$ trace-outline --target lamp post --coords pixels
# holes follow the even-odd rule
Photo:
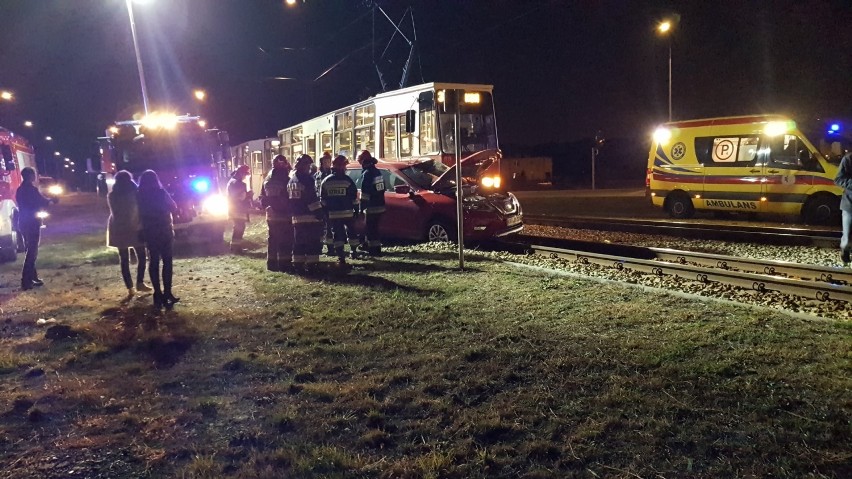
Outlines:
[[[667,36],[669,40],[668,77],[668,121],[672,122],[672,36],[673,20],[665,20],[658,25],[657,29],[660,35]]]
[[[141,60],[140,51],[138,43],[132,6],[133,0],[126,0],[127,9],[128,11],[134,48],[136,57],[138,73],[139,75],[144,109],[146,117],[149,113],[149,108],[147,90],[145,81],[143,65]]]
[[[0,92],[0,100],[9,101],[13,100],[14,96],[12,92],[5,90],[1,91]]]

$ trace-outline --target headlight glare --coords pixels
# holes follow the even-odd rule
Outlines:
[[[202,211],[215,216],[228,216],[228,204],[227,200],[223,195],[215,194],[204,199],[202,203]]]

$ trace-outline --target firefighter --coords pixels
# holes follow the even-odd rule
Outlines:
[[[295,272],[305,272],[310,273],[315,271],[322,248],[321,240],[322,230],[322,205],[316,193],[314,177],[310,174],[310,170],[314,160],[308,155],[302,155],[296,162],[295,168],[296,172],[288,183],[288,190],[292,215],[292,219],[294,234],[293,257],[293,268]]]
[[[227,191],[229,203],[229,217],[233,222],[233,228],[230,249],[232,253],[240,254],[243,249],[243,237],[249,218],[249,212],[252,195],[244,181],[250,170],[249,165],[240,165],[233,173],[227,185]]]
[[[289,196],[287,191],[291,167],[283,155],[277,155],[273,161],[273,168],[263,184],[260,197],[261,205],[265,208],[268,228],[268,240],[267,269],[271,271],[288,272],[292,270],[293,241],[294,237]]]
[[[38,214],[50,205],[59,202],[56,198],[44,198],[35,186],[36,178],[36,171],[30,167],[25,167],[20,172],[22,183],[17,189],[15,198],[19,210],[18,217],[18,232],[22,235],[26,249],[26,256],[23,264],[21,284],[22,290],[29,290],[36,286],[41,286],[45,283],[38,277],[35,265],[38,253],[40,239],[41,219]]]
[[[379,225],[381,217],[385,210],[385,201],[384,197],[385,189],[384,178],[379,169],[375,166],[378,161],[372,156],[368,150],[364,150],[357,158],[362,167],[362,174],[360,178],[361,189],[360,210],[365,213],[366,227],[366,241],[368,254],[372,256],[381,256],[381,240],[379,234]]]
[[[317,195],[320,196],[320,187],[324,179],[332,174],[332,160],[330,151],[325,151],[319,162],[319,168],[314,175],[315,181],[316,183]],[[333,245],[333,233],[330,227],[327,215],[323,219],[323,225],[322,242],[326,249],[326,255],[331,256],[335,256]]]
[[[320,195],[326,216],[328,227],[333,235],[333,242],[334,252],[338,259],[338,265],[345,266],[345,258],[344,245],[346,244],[348,235],[352,259],[356,258],[356,252],[359,242],[354,232],[354,221],[358,213],[357,188],[354,182],[346,173],[347,158],[341,155],[334,158],[332,165],[332,174],[323,181],[320,188]]]

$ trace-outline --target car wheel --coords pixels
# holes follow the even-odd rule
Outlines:
[[[667,209],[671,217],[678,219],[687,219],[693,217],[695,210],[691,199],[684,193],[675,193],[668,196],[666,200]]]
[[[440,221],[432,221],[427,225],[426,238],[427,242],[451,242],[453,237],[452,230],[444,223]]]
[[[833,196],[821,195],[809,199],[805,204],[802,211],[804,222],[808,224],[823,225],[828,224],[838,216],[839,210],[839,198]]]

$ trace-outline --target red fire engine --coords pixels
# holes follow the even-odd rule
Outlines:
[[[0,126],[0,261],[15,261],[17,253],[23,246],[15,228],[17,211],[15,200],[15,193],[21,182],[20,170],[26,167],[36,168],[35,153],[30,143],[22,137]]]

